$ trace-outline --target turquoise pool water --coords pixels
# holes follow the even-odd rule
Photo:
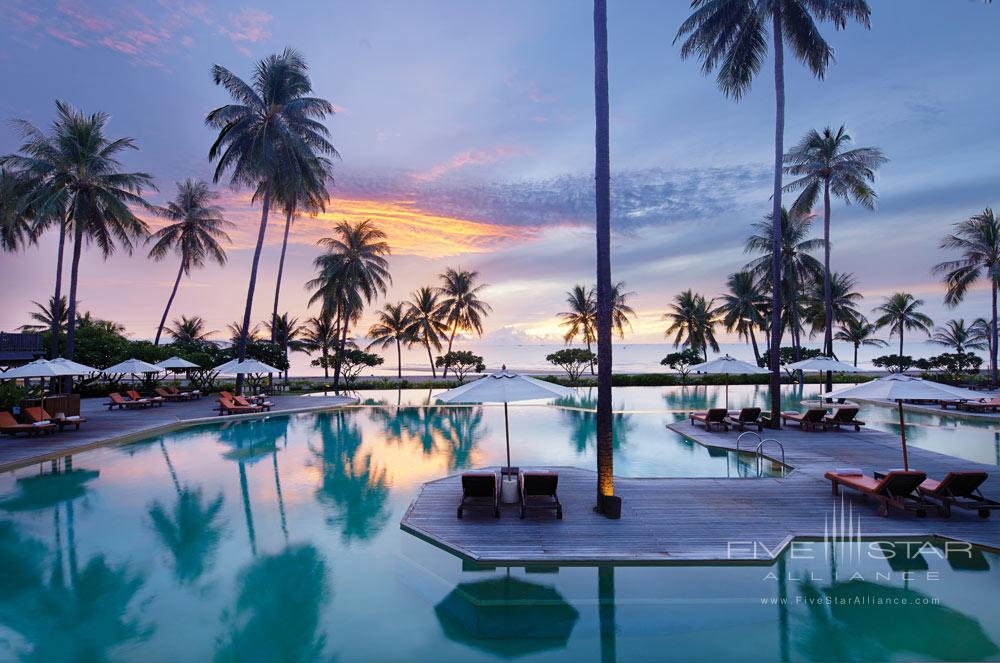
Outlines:
[[[908,555],[869,547],[803,543],[771,566],[583,567],[477,568],[399,530],[398,521],[421,482],[467,467],[498,463],[503,454],[502,408],[406,408],[369,406],[335,413],[287,416],[198,427],[118,448],[106,448],[0,476],[0,660],[283,661],[518,660],[541,661],[633,660],[959,660],[1000,658],[1000,615],[994,602],[1000,591],[1000,555],[911,543]],[[662,389],[620,391],[615,470],[633,476],[733,476],[743,462],[684,442],[662,428],[672,417]],[[592,414],[531,404],[511,408],[514,460],[523,464],[593,465]],[[371,401],[421,405],[426,392],[365,394]],[[684,402],[717,396],[691,394]]]

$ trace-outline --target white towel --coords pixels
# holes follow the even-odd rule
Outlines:
[[[35,422],[31,425],[36,426],[46,426],[50,425],[50,421],[48,420],[42,420],[44,421]]]
[[[834,470],[834,474],[845,476],[863,476],[864,474],[861,469],[853,468],[837,468]]]
[[[73,421],[80,420],[81,416],[77,415],[74,415],[65,417],[66,422],[67,421]]]

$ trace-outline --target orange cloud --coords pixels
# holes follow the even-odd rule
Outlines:
[[[461,152],[446,162],[436,165],[426,172],[414,175],[415,179],[422,181],[427,181],[435,179],[455,170],[469,166],[487,165],[494,164],[502,160],[523,155],[529,155],[534,152],[529,148],[514,146],[499,146],[495,148]]]

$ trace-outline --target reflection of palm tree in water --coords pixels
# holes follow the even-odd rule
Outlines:
[[[339,527],[343,541],[349,542],[354,539],[366,539],[378,533],[390,518],[386,503],[389,495],[386,471],[373,465],[371,453],[360,457],[358,453],[363,441],[361,432],[356,422],[356,412],[337,411],[317,418],[316,426],[322,437],[322,449],[310,448],[315,458],[319,461],[322,474],[322,482],[317,494],[317,500],[331,508],[326,523]]]
[[[483,428],[483,408],[479,406],[374,408],[370,412],[372,421],[380,425],[388,442],[400,444],[416,439],[425,455],[430,455],[442,449],[449,455],[449,469],[462,469],[468,467],[477,442],[489,431]]]
[[[554,402],[559,408],[560,416],[571,425],[570,438],[576,449],[577,453],[584,453],[589,448],[596,447],[596,398],[587,395],[559,398]],[[632,415],[620,411],[613,414],[613,448],[617,450],[627,443],[628,435],[635,430],[635,425]],[[621,405],[617,408],[621,410],[625,406]]]

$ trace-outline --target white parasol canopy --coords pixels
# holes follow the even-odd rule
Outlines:
[[[17,379],[61,377],[80,374],[76,372],[67,372],[69,369],[59,364],[46,359],[38,359],[27,364],[12,368],[0,374],[0,379]]]
[[[139,359],[131,358],[109,367],[102,370],[103,374],[115,374],[119,373],[132,374],[157,373],[163,370],[156,365],[144,361]]]
[[[236,358],[212,369],[223,375],[281,373],[279,369],[268,365],[255,359],[247,359],[240,363]]]
[[[793,370],[847,373],[856,373],[871,372],[866,369],[857,367],[851,364],[837,360],[831,357],[821,355],[819,356],[802,360],[785,366],[786,369]]]
[[[507,403],[527,400],[550,399],[574,395],[574,390],[552,383],[510,372],[505,369],[497,373],[491,374],[469,383],[439,394],[436,399],[444,403],[471,403],[504,402],[505,429],[506,433],[508,475],[511,471],[509,422]]]
[[[690,372],[706,374],[721,374],[727,376],[725,383],[725,408],[729,408],[728,396],[728,375],[743,375],[766,374],[770,372],[766,369],[735,358],[727,354],[713,360],[692,366]]]
[[[156,364],[160,369],[167,370],[175,370],[196,369],[201,367],[199,365],[184,359],[177,356],[172,357],[161,361]]]
[[[50,360],[50,363],[57,364],[65,371],[63,375],[87,375],[101,372],[99,369],[76,362],[72,360],[60,357]]]

